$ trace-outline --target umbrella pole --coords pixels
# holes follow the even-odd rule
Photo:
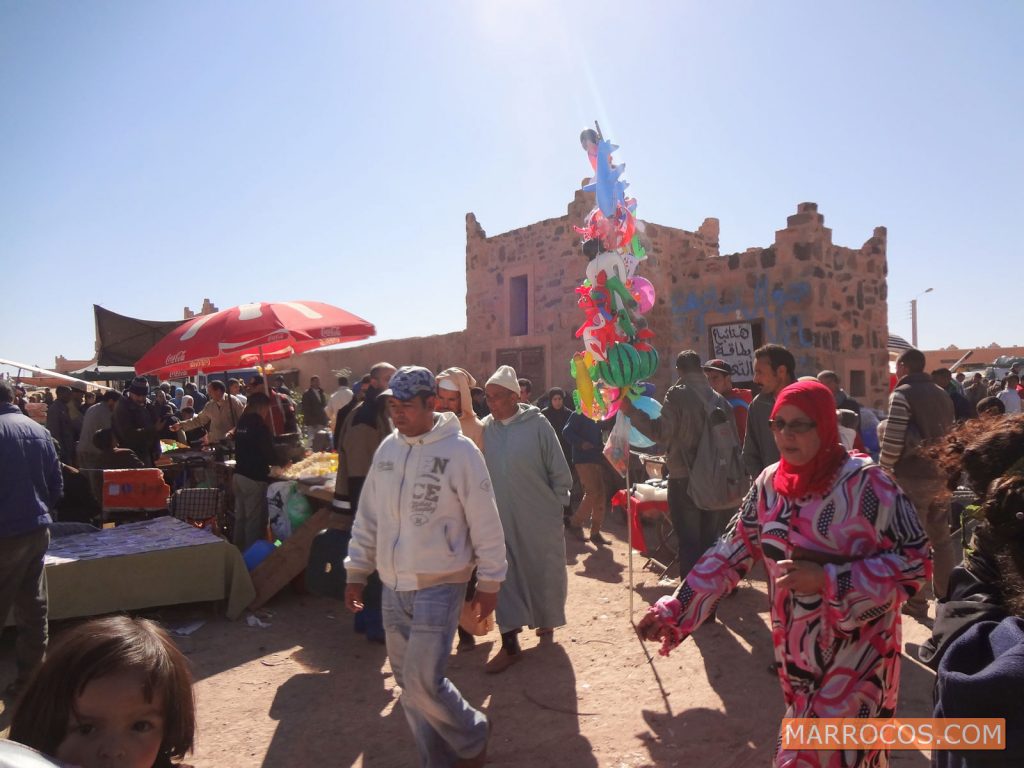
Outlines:
[[[626,514],[627,532],[629,599],[629,617],[631,625],[634,620],[634,568],[633,545],[632,516],[632,491],[630,481],[630,469],[632,453],[627,451],[626,490]]]

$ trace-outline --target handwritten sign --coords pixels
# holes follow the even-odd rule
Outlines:
[[[733,368],[733,382],[752,381],[754,372],[754,347],[752,327],[750,323],[736,323],[710,327],[711,339],[712,357],[723,360]]]

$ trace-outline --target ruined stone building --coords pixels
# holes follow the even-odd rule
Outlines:
[[[884,408],[888,390],[886,229],[879,226],[860,248],[836,246],[815,203],[802,203],[769,245],[723,256],[719,252],[719,222],[710,217],[694,232],[646,222],[642,236],[649,256],[636,270],[656,287],[658,301],[647,317],[663,362],[654,380],[661,396],[674,377],[674,357],[682,349],[696,349],[704,359],[722,357],[737,367],[736,383],[751,381],[754,348],[769,341],[787,346],[797,358],[797,375],[812,375],[825,368],[837,370],[848,393],[868,405]],[[507,363],[533,381],[535,395],[556,384],[570,390],[569,360],[583,345],[574,335],[586,317],[576,304],[575,289],[583,279],[587,262],[573,225],[580,225],[594,204],[592,195],[578,190],[565,215],[489,237],[471,212],[467,217],[466,271],[467,281],[466,330],[436,336],[377,342],[354,347],[309,353],[290,360],[305,377],[316,374],[329,383],[333,369],[349,368],[357,379],[376,361],[425,365],[436,371],[452,365],[464,366],[482,383],[497,365]]]

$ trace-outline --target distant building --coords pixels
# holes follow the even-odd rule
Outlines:
[[[204,298],[202,308],[197,312],[192,311],[188,306],[184,307],[183,318],[185,321],[197,316],[212,314],[220,310],[207,298]]]
[[[1024,357],[1024,346],[1001,347],[994,343],[987,346],[957,348],[954,344],[940,350],[922,350],[926,357],[926,369],[930,371],[939,368],[949,368],[970,352],[971,353],[961,364],[960,369],[975,369],[982,365],[989,366],[999,357]]]
[[[66,358],[61,355],[54,358],[55,360],[53,371],[64,374],[69,374],[74,371],[79,370],[86,367],[95,365],[95,357],[89,360],[75,360]]]
[[[799,375],[812,375],[827,367],[838,372],[848,393],[866,403],[883,408],[888,394],[886,229],[879,226],[860,248],[836,246],[815,203],[802,203],[768,246],[720,256],[718,219],[707,218],[695,233],[646,222],[642,238],[649,257],[636,270],[656,287],[657,301],[647,318],[663,362],[654,380],[662,393],[674,377],[674,357],[681,349],[694,348],[704,357],[728,358],[741,371],[735,378],[739,383],[751,379],[753,349],[766,342],[785,344],[796,356]],[[584,321],[575,290],[585,276],[587,263],[576,230],[593,206],[593,196],[578,190],[565,215],[489,237],[471,212],[466,218],[467,329],[442,335],[370,343],[355,347],[307,353],[288,362],[308,374],[328,380],[330,371],[346,366],[358,376],[379,359],[401,364],[422,364],[438,370],[454,364],[467,368],[482,382],[499,364],[508,364],[533,381],[535,394],[554,384],[572,389],[568,361],[583,346],[574,333]]]

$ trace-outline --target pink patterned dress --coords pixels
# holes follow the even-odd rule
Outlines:
[[[785,717],[886,717],[894,715],[898,695],[901,642],[900,605],[920,588],[931,569],[929,547],[913,507],[892,479],[866,456],[851,456],[841,467],[828,493],[792,500],[779,495],[773,488],[774,464],[759,476],[725,535],[700,558],[673,597],[663,597],[650,609],[669,630],[660,653],[665,655],[702,624],[722,596],[729,593],[760,557],[765,561],[771,605],[772,637],[787,709]],[[781,736],[774,764],[788,768],[888,766],[886,751],[782,751]],[[775,587],[775,581],[784,574],[777,561],[788,559],[812,560],[823,565],[827,582],[823,593],[802,595]]]

